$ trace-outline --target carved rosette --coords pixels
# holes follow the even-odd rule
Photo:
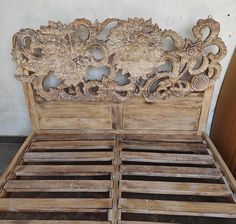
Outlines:
[[[226,54],[227,50],[223,41],[218,37],[220,29],[219,23],[210,18],[200,19],[193,28],[193,33],[196,39],[195,41],[184,39],[172,30],[162,30],[150,20],[135,18],[126,21],[117,19],[107,19],[101,23],[97,21],[93,23],[85,19],[77,19],[68,25],[50,21],[48,26],[41,26],[39,30],[23,29],[14,35],[12,55],[17,65],[15,76],[21,81],[31,83],[38,100],[63,100],[118,101],[124,101],[136,96],[143,96],[147,102],[154,102],[172,95],[182,97],[195,92],[203,92],[214,82],[221,72],[220,62]],[[109,73],[98,80],[89,78],[89,69],[106,67]],[[44,81],[49,74],[53,74],[59,81],[57,85],[46,90],[44,86]],[[168,37],[172,38],[175,48],[171,50],[166,50],[164,39]],[[116,77],[119,72],[129,80],[124,85],[116,81]],[[205,51],[211,46],[216,46],[218,49],[217,53]],[[209,35],[203,39],[203,28],[209,28]],[[171,69],[161,70],[167,62],[171,62]],[[104,32],[108,32],[104,39],[100,37]],[[99,58],[92,50],[101,53]],[[115,23],[114,27],[109,29],[110,23]]]

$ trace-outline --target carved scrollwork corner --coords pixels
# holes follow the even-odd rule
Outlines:
[[[220,24],[211,18],[200,19],[193,28],[193,33],[196,39],[195,41],[183,38],[173,30],[162,30],[150,20],[135,18],[126,20],[114,19],[107,19],[101,23],[96,20],[94,23],[84,18],[80,18],[67,25],[57,22],[49,21],[48,26],[41,26],[39,30],[23,29],[13,36],[13,48],[12,52],[13,58],[17,65],[15,75],[18,80],[31,83],[37,100],[68,100],[111,101],[116,102],[125,101],[137,96],[141,96],[148,102],[154,102],[171,96],[183,97],[194,92],[203,92],[218,79],[221,70],[220,61],[226,56],[227,49],[223,41],[218,37],[220,30]],[[108,70],[109,74],[103,74],[101,79],[90,79],[88,74],[90,68],[104,68]],[[58,85],[45,90],[43,85],[44,81],[51,73],[59,80]],[[164,38],[171,38],[174,48],[170,50],[165,50]],[[126,78],[129,82],[122,84],[116,81],[116,76],[120,71],[122,79]],[[216,46],[219,50],[215,53],[207,51],[212,46]],[[208,28],[209,34],[204,38],[203,32],[204,28]],[[168,62],[171,64],[171,68],[160,69]]]

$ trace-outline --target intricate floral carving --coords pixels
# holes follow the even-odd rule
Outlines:
[[[31,83],[37,100],[61,100],[122,101],[130,99],[135,96],[143,96],[147,102],[153,102],[171,95],[179,97],[185,96],[194,92],[202,92],[212,85],[221,72],[219,61],[223,59],[227,51],[226,47],[223,42],[218,36],[220,29],[219,23],[210,18],[199,20],[193,30],[196,41],[181,38],[177,33],[171,30],[162,30],[150,20],[135,18],[126,20],[108,19],[100,23],[96,21],[93,23],[85,19],[78,19],[67,25],[50,21],[48,26],[41,26],[39,30],[23,29],[14,35],[12,55],[17,64],[15,75],[19,80]],[[104,74],[100,80],[90,79],[88,73],[91,67],[98,68],[106,67],[109,71],[108,75]],[[60,81],[58,85],[46,91],[43,86],[44,79],[52,72]],[[171,38],[176,49],[165,51],[163,41],[167,36]],[[122,84],[117,83],[116,76],[120,72],[128,78],[128,83]],[[207,53],[205,49],[213,44],[219,48],[217,53]],[[172,69],[164,71],[160,69],[168,60],[172,65]],[[202,28],[209,28],[209,35],[203,40]],[[108,34],[105,39],[99,37],[107,30]],[[116,23],[116,26],[108,30],[108,26],[112,23]],[[94,49],[100,53],[99,58],[93,53]],[[87,32],[80,32],[82,27]]]
[[[123,73],[128,73],[137,78],[141,77],[145,79],[147,74],[154,72],[156,67],[164,63],[163,55],[164,51],[161,42],[162,37],[162,33],[156,24],[154,26],[151,20],[146,21],[143,19],[130,19],[127,21],[125,21],[111,31],[107,44],[111,54],[114,54],[114,59],[113,63],[117,69],[122,69]]]

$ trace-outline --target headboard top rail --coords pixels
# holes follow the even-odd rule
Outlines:
[[[39,30],[23,29],[14,35],[12,55],[17,65],[15,76],[23,82],[31,83],[36,101],[59,101],[63,100],[121,102],[131,99],[136,96],[142,96],[146,102],[156,102],[170,96],[183,97],[193,93],[203,93],[209,86],[213,85],[221,70],[220,62],[227,52],[225,44],[218,36],[220,29],[220,24],[211,18],[200,19],[192,29],[195,37],[194,41],[183,38],[173,30],[162,30],[150,20],[138,18],[123,20],[113,18],[100,22],[96,21],[93,23],[85,18],[80,18],[67,25],[57,22],[49,21],[48,26],[41,26]],[[45,87],[44,82],[52,73],[56,80],[53,86]],[[168,36],[173,42],[174,48],[167,50],[165,40]],[[214,45],[218,47],[218,53],[208,52],[209,47]],[[204,40],[202,30],[207,27],[210,33]]]

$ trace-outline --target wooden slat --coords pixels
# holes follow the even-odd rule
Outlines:
[[[113,166],[111,165],[18,165],[16,169],[15,174],[18,176],[67,176],[88,175],[96,175],[94,174],[102,175],[111,173],[113,170]]]
[[[119,208],[126,212],[141,213],[155,214],[176,215],[187,215],[194,216],[213,217],[232,218],[236,218],[236,204],[226,203],[220,203],[198,202],[172,201],[156,200],[152,200],[130,199],[126,199],[122,198],[119,202]]]
[[[183,152],[203,153],[207,153],[206,145],[201,143],[182,143],[174,142],[176,143],[170,142],[141,142],[143,143],[136,141],[124,141],[124,148],[141,150],[145,151],[146,150],[153,150],[164,151]]]
[[[86,199],[64,198],[10,198],[0,198],[0,211],[3,212],[13,211],[16,212],[75,212],[86,211],[82,209],[91,209],[91,211],[92,212],[97,210],[92,210],[93,209],[104,209],[111,208],[112,203],[111,199]]]
[[[138,175],[151,176],[172,177],[178,177],[195,178],[216,179],[218,179],[222,177],[222,176],[219,170],[215,168],[207,168],[189,167],[185,167],[165,166],[152,166],[144,165],[146,166],[138,165],[122,165],[121,170],[122,174],[125,175]]]
[[[223,184],[219,184],[197,183],[176,182],[172,182],[144,181],[139,181],[121,180],[120,183],[120,189],[125,192],[142,193],[162,194],[175,195],[188,195],[209,196],[230,196],[230,192],[227,187]]]
[[[108,161],[114,158],[114,153],[112,152],[36,152],[30,153],[30,152],[25,154],[24,158],[23,158],[25,162],[49,162],[56,161],[54,162],[65,161]]]
[[[78,132],[78,130],[76,134],[74,130],[72,133],[68,133],[64,131],[60,130],[62,131],[56,130],[59,132],[55,133],[54,134],[52,130],[46,131],[44,130],[43,132],[41,129],[40,133],[38,133],[33,137],[33,141],[66,141],[64,140],[69,141],[88,140],[96,141],[101,140],[114,140],[115,138],[115,134],[110,132],[108,133],[95,133],[94,129],[92,134],[90,133]]]
[[[4,188],[5,188],[6,192],[105,192],[111,189],[113,184],[114,183],[110,180],[12,180],[8,181]]]
[[[162,142],[190,142],[194,143],[199,142],[197,143],[202,143],[203,141],[202,137],[198,135],[184,134],[150,134],[146,135],[140,134],[122,134],[122,140],[125,141],[130,140],[143,141]]]
[[[30,148],[34,150],[37,149],[95,149],[93,148],[100,149],[104,149],[111,148],[113,144],[113,141],[35,141],[34,143],[33,141],[30,147]]]
[[[213,164],[214,162],[212,157],[208,155],[198,155],[184,154],[164,153],[160,153],[140,152],[122,152],[122,160],[125,161],[133,161],[146,162],[173,163],[192,164]]]
[[[152,222],[138,221],[118,221],[118,224],[178,224],[176,223],[172,223],[174,222],[169,223],[165,222]]]
[[[83,221],[61,220],[0,220],[0,224],[109,224],[112,222],[106,221]]]

